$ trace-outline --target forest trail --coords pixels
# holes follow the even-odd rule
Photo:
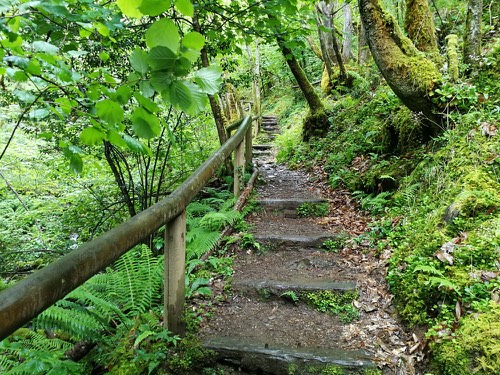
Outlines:
[[[237,249],[234,261],[234,272],[229,299],[217,305],[212,317],[202,328],[202,336],[205,346],[217,352],[219,360],[251,374],[375,374],[374,369],[378,367],[385,374],[415,374],[414,357],[404,355],[415,343],[397,322],[385,279],[387,254],[376,255],[363,235],[370,220],[356,209],[347,192],[339,190],[332,191],[320,183],[320,178],[276,164],[275,151],[269,143],[278,131],[277,118],[264,117],[262,129],[265,136],[259,136],[260,145],[255,145],[254,154],[260,175],[256,193],[261,208],[246,218],[261,249],[255,250]]]

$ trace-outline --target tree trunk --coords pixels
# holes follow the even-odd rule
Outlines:
[[[316,15],[318,26],[318,31],[326,68],[331,81],[333,78],[333,72],[331,68],[336,60],[339,67],[340,74],[339,75],[339,80],[343,83],[347,82],[347,74],[340,51],[335,32],[335,28],[333,22],[333,4],[325,1],[321,1],[316,4]],[[331,33],[324,33],[321,29],[321,25],[331,30]]]
[[[424,136],[427,138],[439,134],[441,130],[440,117],[433,113],[434,106],[428,94],[432,91],[441,79],[441,75],[433,62],[422,56],[409,39],[404,36],[393,17],[383,11],[378,0],[358,0],[361,18],[366,31],[367,39],[372,55],[380,71],[393,91],[410,110],[424,115],[427,120],[424,124],[426,129]]]
[[[406,0],[406,5],[405,28],[415,47],[419,50],[426,53],[433,53],[437,54],[438,52],[436,33],[433,17],[428,4],[428,0]]]
[[[216,126],[219,140],[220,144],[223,145],[227,141],[227,137],[225,129],[228,124],[221,107],[220,103],[218,99],[215,95],[208,95],[210,105]],[[203,67],[207,67],[210,65],[207,51],[204,46],[201,51],[201,59]],[[193,30],[201,34],[203,34],[201,26],[195,13],[193,20]]]
[[[306,141],[313,137],[323,137],[327,134],[329,126],[328,117],[326,114],[324,106],[319,96],[314,89],[294,55],[292,50],[289,49],[285,44],[284,40],[277,36],[277,42],[285,58],[287,63],[299,86],[309,106],[310,110],[308,115],[304,121],[303,128],[303,140]]]
[[[300,88],[308,104],[311,111],[312,112],[324,111],[324,107],[322,102],[319,96],[316,92],[311,84],[293,53],[293,51],[288,48],[280,37],[277,37],[278,45],[282,52],[290,69]]]
[[[362,22],[361,22],[359,26],[358,41],[358,64],[361,65],[365,65],[368,61],[370,54],[369,47],[367,43],[365,29]]]
[[[481,45],[481,24],[483,0],[469,0],[466,22],[464,34],[463,51],[463,62],[472,66],[476,65],[477,59],[480,55]]]
[[[353,31],[352,20],[352,11],[350,3],[346,2],[343,7],[343,18],[344,18],[342,34],[342,56],[343,62],[348,62],[351,57],[352,52],[352,40],[353,34],[352,29]]]

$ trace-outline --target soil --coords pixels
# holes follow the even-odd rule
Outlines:
[[[301,171],[289,170],[285,165],[275,165],[273,154],[259,159],[259,183],[256,190],[259,199],[279,198],[283,199],[298,198],[326,198],[329,203],[329,214],[324,218],[291,218],[269,207],[251,214],[246,220],[254,226],[252,232],[257,236],[296,235],[328,235],[334,237],[342,234],[346,240],[337,251],[326,251],[320,248],[303,248],[299,247],[283,248],[262,247],[258,250],[235,249],[233,284],[247,280],[275,280],[283,282],[298,280],[322,280],[354,283],[360,295],[353,303],[360,312],[360,318],[349,323],[343,323],[335,316],[317,311],[303,303],[294,303],[281,299],[256,298],[234,287],[225,301],[217,304],[212,319],[202,325],[201,334],[203,339],[214,337],[237,337],[259,343],[266,347],[275,345],[296,348],[314,348],[360,350],[367,351],[384,374],[419,374],[418,363],[422,360],[421,349],[423,339],[409,333],[398,320],[385,279],[390,252],[379,254],[363,236],[371,219],[355,205],[347,191],[329,189],[322,181],[323,174],[319,168],[313,175]],[[223,294],[226,286],[223,280],[215,280],[213,287]]]

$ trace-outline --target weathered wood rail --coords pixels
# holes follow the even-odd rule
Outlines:
[[[248,116],[228,127],[236,132],[168,197],[98,237],[27,277],[0,293],[0,341],[5,338],[93,276],[104,269],[129,250],[157,231],[161,227],[165,225],[165,248],[164,327],[175,333],[181,333],[182,329],[180,321],[184,303],[185,243],[186,219],[185,210],[187,206],[208,182],[218,168],[234,153],[234,195],[240,194],[242,184],[240,178],[243,167],[252,162],[252,122],[256,120]]]

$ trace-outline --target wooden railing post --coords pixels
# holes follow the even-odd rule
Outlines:
[[[236,147],[234,153],[234,194],[237,198],[241,191],[241,187],[242,183],[241,178],[244,171],[245,159],[245,143],[246,143],[243,139]]]
[[[247,131],[245,137],[245,166],[249,168],[252,164],[252,152],[253,132],[252,127],[250,126]]]
[[[181,214],[167,224],[165,230],[165,235],[164,250],[165,254],[164,261],[164,327],[173,333],[180,335],[184,333],[184,328],[181,322],[185,301],[185,250],[186,246],[185,242],[186,228],[186,211],[184,210]]]

